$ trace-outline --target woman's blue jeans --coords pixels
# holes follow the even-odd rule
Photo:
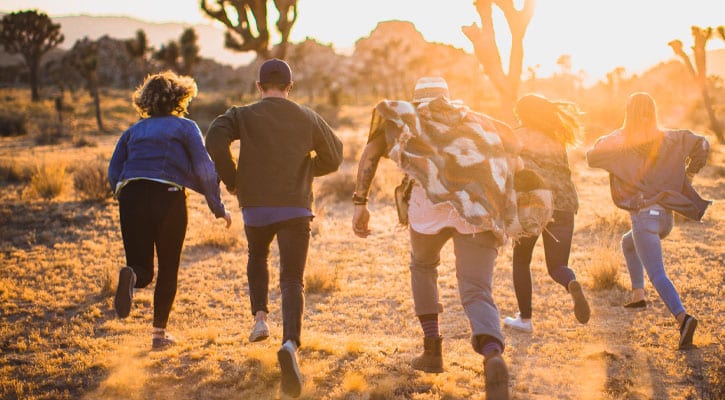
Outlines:
[[[673,213],[658,206],[653,206],[631,213],[632,229],[623,236],[621,244],[631,281],[632,289],[644,289],[644,271],[645,269],[652,284],[672,314],[676,315],[685,311],[677,291],[665,272],[662,255],[661,240],[669,234],[673,227]]]

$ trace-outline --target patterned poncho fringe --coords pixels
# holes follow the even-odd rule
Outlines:
[[[502,132],[507,126],[484,115],[471,110],[464,105],[441,98],[415,105],[409,102],[385,100],[377,104],[373,113],[371,132],[377,130],[384,122],[388,149],[387,156],[423,187],[430,201],[434,203],[450,202],[465,221],[482,230],[491,230],[502,242],[509,238],[516,239],[524,234],[517,212],[517,199],[514,183],[515,170],[520,161],[518,157],[519,146],[510,131]]]

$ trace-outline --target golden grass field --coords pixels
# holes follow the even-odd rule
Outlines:
[[[228,231],[210,213],[201,195],[189,193],[189,224],[179,277],[178,291],[168,328],[181,342],[167,351],[151,352],[152,286],[137,291],[129,319],[116,320],[112,305],[118,270],[125,262],[115,200],[86,201],[73,189],[73,174],[108,160],[122,128],[131,120],[107,118],[112,134],[92,135],[82,148],[68,140],[56,145],[34,145],[30,137],[0,138],[0,165],[5,176],[0,185],[0,399],[285,399],[280,391],[276,353],[281,340],[281,328],[276,245],[271,256],[271,338],[265,342],[249,343],[247,337],[252,327],[246,278],[246,243],[235,198],[224,192],[224,203],[233,210],[234,224]],[[713,140],[711,162],[693,182],[703,196],[715,200],[701,224],[678,219],[672,234],[662,243],[667,270],[687,309],[700,320],[692,350],[677,350],[678,326],[648,282],[646,288],[651,306],[643,311],[628,311],[621,307],[629,298],[629,281],[618,240],[628,227],[627,215],[612,206],[606,173],[587,168],[583,155],[588,145],[574,151],[570,157],[581,202],[570,261],[592,306],[592,318],[586,326],[575,321],[569,295],[547,276],[540,242],[535,250],[532,272],[534,280],[534,334],[505,330],[512,399],[725,399],[725,269],[725,152]],[[375,181],[371,206],[373,235],[367,239],[356,238],[351,231],[352,204],[348,200],[367,129],[367,109],[345,109],[358,124],[338,130],[345,143],[345,163],[339,172],[316,181],[317,204],[306,281],[306,307],[299,361],[305,382],[301,399],[484,399],[482,359],[470,349],[468,324],[459,302],[450,244],[442,253],[440,288],[445,310],[441,317],[446,372],[432,375],[414,371],[407,362],[422,349],[422,334],[413,310],[409,286],[407,230],[397,227],[391,194],[399,176],[390,160],[383,161]],[[511,243],[500,249],[495,276],[495,298],[503,319],[517,311],[511,276]],[[63,192],[47,200],[37,192],[39,171],[60,176]]]

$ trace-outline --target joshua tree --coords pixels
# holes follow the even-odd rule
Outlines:
[[[98,77],[97,71],[98,67],[98,42],[89,39],[85,36],[83,39],[77,40],[73,47],[66,56],[68,64],[76,69],[86,82],[87,88],[93,99],[95,108],[97,124],[99,131],[105,131],[103,125],[100,107],[100,101]]]
[[[149,48],[147,37],[145,33],[142,29],[136,30],[136,37],[132,39],[128,39],[124,41],[128,54],[134,59],[144,59]]]
[[[225,36],[225,47],[241,52],[255,51],[258,58],[266,58],[270,57],[269,40],[269,32],[267,18],[267,0],[200,0],[200,7],[208,15],[224,24],[227,29]],[[289,33],[297,18],[297,0],[272,0],[279,13],[279,18],[275,24],[281,35],[280,42],[277,47],[274,56],[280,58],[285,58]],[[229,15],[233,7],[234,11]]]
[[[682,59],[686,67],[694,78],[701,92],[706,110],[709,116],[711,128],[716,135],[719,143],[725,143],[725,139],[723,136],[723,130],[719,123],[713,107],[711,98],[708,89],[706,67],[706,53],[705,49],[707,41],[712,37],[714,31],[713,27],[703,28],[693,25],[691,29],[694,40],[693,53],[695,63],[694,67],[689,57],[684,51],[682,42],[678,40],[669,41],[668,45],[673,49],[674,53]],[[721,26],[717,28],[719,34],[725,39],[725,28]]]
[[[476,23],[461,28],[463,32],[473,44],[475,54],[485,73],[501,95],[503,119],[513,122],[513,106],[517,98],[521,79],[523,56],[523,40],[526,30],[534,12],[536,0],[525,0],[523,6],[520,10],[515,8],[513,0],[475,0],[474,4],[481,20],[480,28]],[[492,16],[493,5],[497,6],[503,12],[512,36],[508,75],[504,72],[499,50],[495,40],[495,35]]]
[[[52,23],[51,19],[44,13],[34,10],[21,11],[5,15],[0,23],[0,43],[8,53],[13,54],[20,53],[24,59],[25,63],[29,70],[29,77],[31,89],[31,97],[34,102],[39,100],[38,79],[38,72],[42,56],[63,41],[64,37],[60,32],[60,25]]]
[[[181,73],[188,75],[192,74],[193,66],[198,63],[200,59],[199,55],[198,36],[193,28],[186,28],[183,32],[179,40],[179,48],[182,61],[183,61]]]

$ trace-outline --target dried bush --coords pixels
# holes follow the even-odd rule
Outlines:
[[[59,164],[41,164],[43,165],[37,166],[31,178],[30,184],[32,189],[36,194],[45,199],[51,199],[60,195],[63,191],[65,185],[66,175],[66,169],[65,165]]]
[[[32,169],[26,165],[20,163],[16,160],[10,159],[2,159],[0,162],[0,182],[17,183],[26,183],[30,181],[32,174]]]
[[[7,110],[2,110],[0,113],[0,137],[16,136],[25,135],[27,132],[25,113],[20,113]]]
[[[621,253],[611,245],[597,244],[591,250],[592,259],[594,260],[593,264],[589,267],[589,271],[591,278],[592,287],[596,290],[604,290],[616,287],[621,286],[619,277],[620,273],[620,268],[622,257]]]
[[[82,166],[75,171],[73,177],[73,184],[76,194],[81,198],[86,200],[101,201],[111,197],[112,193],[107,180],[107,162],[101,159],[98,159],[86,166]]]

